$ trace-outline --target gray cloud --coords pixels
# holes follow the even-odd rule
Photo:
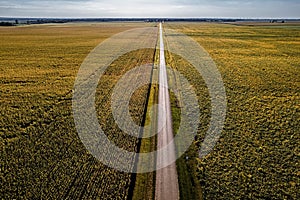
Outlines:
[[[299,9],[300,11],[300,2],[297,0],[239,0],[164,0],[166,1],[157,0],[79,0],[0,0],[0,16],[25,17],[227,17],[250,18],[300,18]]]

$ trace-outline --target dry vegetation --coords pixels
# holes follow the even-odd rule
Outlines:
[[[72,116],[72,90],[76,74],[83,60],[92,49],[105,39],[116,33],[135,27],[145,26],[145,24],[135,24],[131,23],[119,24],[102,23],[104,24],[77,24],[58,26],[59,25],[46,25],[6,28],[0,28],[1,45],[0,50],[1,54],[0,65],[0,99],[1,103],[0,132],[0,145],[1,149],[0,168],[0,199],[126,199],[131,181],[131,174],[121,173],[104,166],[90,155],[78,138]],[[138,63],[147,63],[153,59],[153,50],[145,50],[124,55],[108,71],[110,79],[104,79],[99,83],[98,94],[105,93],[109,96],[117,78]],[[134,94],[131,105],[131,112],[135,117],[136,122],[140,122],[147,90],[142,88]],[[136,151],[137,141],[128,138],[118,138],[109,131],[108,136],[115,139],[114,141],[121,146]],[[107,96],[103,95],[97,98],[97,103],[107,110]],[[111,121],[112,116],[105,113],[105,120]],[[115,124],[106,124],[105,130],[111,129]],[[129,139],[132,145],[127,145]],[[132,58],[137,58],[133,63]],[[101,87],[105,81],[105,87]]]
[[[300,41],[299,26],[279,26],[273,27],[239,26],[220,24],[199,24],[195,23],[181,24],[170,23],[164,27],[175,29],[190,36],[208,51],[216,63],[222,75],[226,89],[228,101],[227,119],[222,135],[214,151],[204,159],[198,162],[197,176],[202,186],[205,199],[300,199],[300,173],[299,168],[300,148],[300,125],[299,121],[300,117],[300,75]],[[199,136],[196,142],[197,147],[201,145],[207,127],[209,116],[209,99],[205,84],[201,77],[195,76],[197,74],[188,64],[182,65],[180,58],[171,60],[176,56],[169,55],[169,64],[174,67],[187,77],[197,90],[202,116],[200,120],[202,125],[199,131]]]

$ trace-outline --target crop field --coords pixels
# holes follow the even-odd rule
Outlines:
[[[0,93],[1,97],[0,138],[1,153],[0,160],[0,199],[127,199],[131,182],[131,174],[118,172],[103,165],[90,155],[80,141],[75,128],[74,120],[72,116],[72,90],[77,72],[86,55],[103,40],[117,33],[133,28],[145,26],[145,24],[137,23],[114,24],[105,23],[99,24],[46,25],[5,28],[0,29],[1,44],[0,49],[1,54],[0,65]],[[96,102],[98,106],[100,120],[112,121],[112,116],[105,113],[111,107],[101,102],[106,102],[106,98],[111,96],[111,89],[120,75],[139,64],[150,63],[153,59],[153,50],[146,49],[123,55],[109,67],[98,87]],[[130,110],[135,122],[140,123],[148,90],[146,87],[138,90],[131,99]],[[133,151],[137,150],[137,139],[128,138],[119,136],[114,124],[106,124],[103,130],[107,130],[108,137],[120,146]]]
[[[299,24],[286,26],[239,26],[222,24],[188,23],[177,24],[173,23],[167,23],[164,28],[171,28],[190,36],[206,49],[217,65],[225,85],[227,96],[227,111],[226,122],[221,137],[214,150],[203,159],[196,159],[199,165],[194,169],[191,161],[185,165],[197,177],[202,187],[204,199],[300,199],[300,173],[299,169],[300,151],[300,91],[300,28]],[[176,56],[169,53],[167,60],[168,64],[185,75],[194,87],[198,95],[201,113],[201,125],[195,145],[200,147],[209,123],[210,109],[208,92],[202,77],[197,75],[195,69]],[[186,154],[193,157],[193,151]]]
[[[208,52],[215,62],[222,76],[227,96],[227,112],[225,125],[220,139],[212,152],[203,159],[198,158],[198,151],[205,136],[210,120],[210,99],[208,90],[203,79],[192,66],[178,56],[167,51],[168,41],[166,41],[166,61],[169,66],[179,71],[193,86],[198,97],[200,110],[200,124],[195,141],[186,154],[177,161],[177,167],[181,199],[300,199],[300,67],[300,24],[285,24],[274,26],[206,23],[164,23],[164,29],[169,28],[184,33],[194,39]],[[72,113],[72,92],[76,75],[84,59],[101,42],[117,33],[134,28],[158,25],[153,23],[72,23],[60,25],[36,25],[0,28],[0,100],[1,104],[0,129],[0,199],[154,199],[155,172],[135,175],[121,172],[105,166],[88,152],[80,140],[76,130]],[[154,49],[142,49],[125,54],[112,63],[105,72],[98,84],[95,101],[99,122],[110,140],[127,151],[149,152],[156,149],[155,137],[139,140],[122,132],[114,121],[111,111],[110,97],[117,82],[126,72],[137,66],[153,62],[158,63],[158,56]],[[153,116],[145,114],[157,100],[157,84],[138,88],[130,100],[130,114],[138,126],[153,120]],[[179,127],[181,100],[170,93],[174,131]],[[182,86],[169,70],[169,83],[176,84],[179,91]],[[144,79],[158,79],[158,70],[154,68],[152,76]],[[124,89],[131,86],[124,84]]]

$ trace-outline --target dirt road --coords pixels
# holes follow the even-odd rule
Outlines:
[[[160,57],[159,80],[159,91],[158,102],[161,107],[158,112],[158,123],[162,122],[166,122],[166,123],[161,130],[158,130],[157,143],[157,150],[167,145],[173,138],[172,121],[170,103],[168,88],[166,86],[168,85],[164,51],[163,34],[163,30],[161,22],[160,24]],[[157,171],[156,172],[156,179],[155,200],[175,200],[179,199],[179,192],[178,179],[176,167],[176,163],[175,162],[170,165]],[[168,162],[166,161],[170,159],[175,158],[175,145],[172,151],[168,151],[166,155],[160,154],[157,155],[157,163]]]

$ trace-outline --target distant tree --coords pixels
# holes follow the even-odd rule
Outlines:
[[[13,26],[14,24],[10,22],[0,22],[0,26]]]

